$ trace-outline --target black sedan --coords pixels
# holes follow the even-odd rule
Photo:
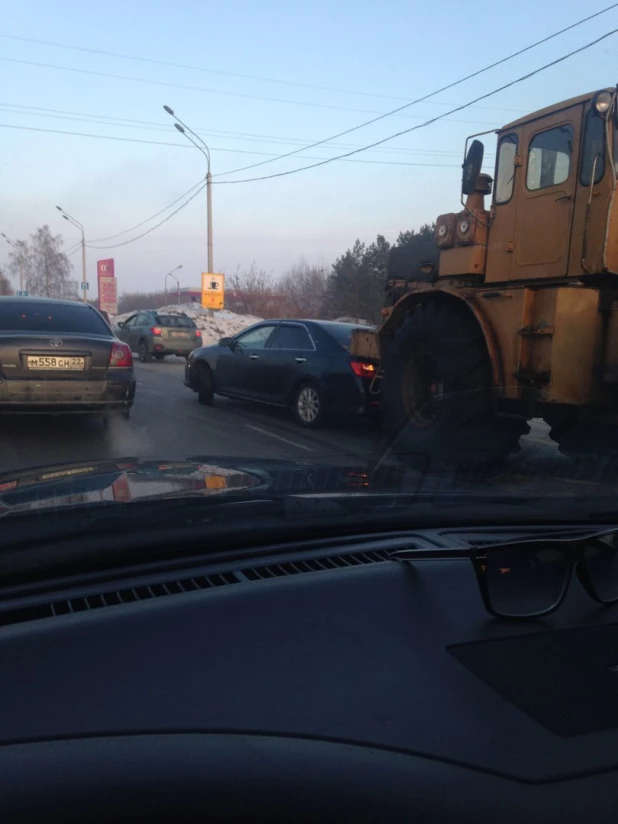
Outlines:
[[[117,414],[127,418],[135,395],[135,381],[131,350],[126,344],[118,340],[100,313],[89,304],[77,301],[30,297],[24,298],[0,297],[0,413],[48,412],[92,414],[106,417]]]
[[[215,394],[267,403],[290,408],[298,422],[305,427],[319,427],[328,412],[358,415],[366,414],[377,408],[378,399],[374,389],[377,366],[368,359],[352,358],[349,349],[353,329],[371,329],[347,323],[307,320],[271,320],[259,323],[230,338],[224,338],[218,343],[194,350],[188,360],[185,373],[185,384],[198,393],[200,404],[211,405]]]

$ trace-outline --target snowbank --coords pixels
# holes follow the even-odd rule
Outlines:
[[[214,317],[209,317],[208,312],[198,304],[192,302],[184,304],[175,304],[157,308],[158,313],[171,315],[183,313],[193,319],[197,327],[202,330],[202,339],[205,345],[216,342],[221,338],[232,336],[262,319],[254,316],[237,314],[227,310],[214,311]],[[140,310],[135,310],[109,318],[114,326],[130,317]]]

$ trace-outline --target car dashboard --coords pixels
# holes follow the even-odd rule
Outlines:
[[[470,561],[456,550],[526,535],[524,528],[500,533],[488,530],[434,530],[265,547],[261,554],[210,563],[206,555],[169,561],[5,588],[0,592],[0,658],[3,673],[0,708],[0,805],[4,823],[45,816],[65,820],[252,820],[525,822],[611,821],[618,801],[618,607],[599,607],[573,581],[562,609],[541,621],[511,622],[491,618],[484,610]],[[405,563],[388,560],[389,553],[403,547],[437,552]]]

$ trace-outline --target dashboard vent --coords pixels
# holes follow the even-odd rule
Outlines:
[[[243,570],[243,574],[250,580],[254,581],[305,573],[369,564],[387,560],[391,551],[381,550],[360,552],[330,557],[303,559]]]
[[[234,573],[227,572],[205,576],[198,576],[162,583],[155,583],[148,585],[140,585],[125,589],[87,595],[23,607],[8,611],[0,612],[0,625],[7,625],[92,610],[135,602],[169,595],[173,595],[239,583],[240,579]]]
[[[357,552],[334,556],[308,558],[262,566],[191,577],[164,582],[141,584],[131,587],[22,606],[12,609],[0,610],[0,626],[4,626],[116,606],[165,596],[176,595],[246,582],[253,582],[311,572],[338,569],[375,563],[387,560],[391,550],[371,550],[364,552]]]

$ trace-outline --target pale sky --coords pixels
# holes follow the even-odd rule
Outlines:
[[[217,176],[333,135],[447,84],[611,4],[560,0],[464,3],[447,0],[437,4],[399,0],[368,1],[230,0],[226,2],[111,0],[95,4],[24,0],[4,6],[0,31],[0,230],[16,241],[47,222],[70,249],[80,238],[54,208],[57,203],[85,225],[88,248],[88,278],[95,287],[97,259],[114,257],[120,291],[162,289],[165,273],[182,263],[181,285],[199,284],[206,262],[206,201],[204,192],[159,228],[137,241],[115,248],[101,248],[135,238],[167,214],[113,240],[94,242],[132,227],[160,211],[205,176],[205,158],[178,133],[162,107],[166,103],[209,143],[215,182],[282,172],[378,140],[490,91],[618,27],[618,8],[470,81],[337,141],[246,172]],[[213,187],[214,269],[227,274],[254,264],[278,276],[300,259],[329,264],[359,237],[369,243],[379,233],[394,241],[398,233],[458,208],[460,165],[466,135],[496,128],[525,113],[575,95],[614,84],[618,34],[591,49],[458,114],[355,157],[278,179]],[[490,172],[493,163],[494,137],[484,137]],[[78,253],[72,257],[76,279],[82,276]],[[11,249],[0,245],[0,266]]]

